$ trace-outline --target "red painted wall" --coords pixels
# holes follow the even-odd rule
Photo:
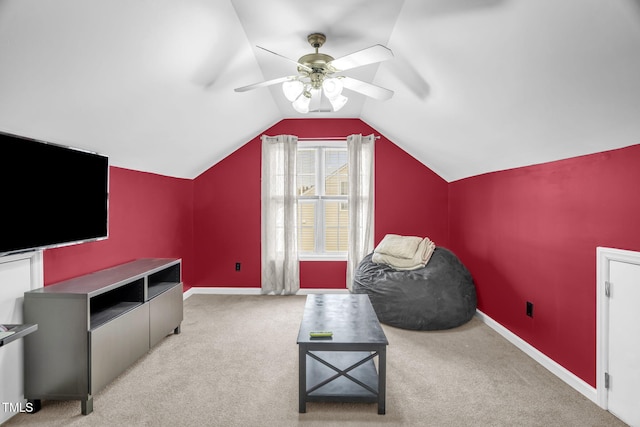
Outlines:
[[[260,182],[261,158],[260,135],[195,179],[194,190],[194,262],[195,270],[193,286],[234,287],[260,287]],[[447,183],[383,136],[376,143],[375,243],[379,242],[386,233],[427,235],[438,244],[447,245]],[[263,132],[268,135],[293,134],[303,138],[337,137],[360,133],[364,135],[380,133],[358,119],[286,119]],[[300,264],[301,288],[345,288],[346,261],[307,261]],[[235,262],[241,262],[241,271],[235,271]]]
[[[596,246],[605,246],[640,251],[640,199],[637,187],[640,182],[640,145],[632,147],[538,165],[482,175],[450,183],[450,236],[452,247],[473,274],[478,292],[478,308],[492,318],[591,385],[595,387],[596,323]],[[534,318],[527,317],[525,313],[526,300],[534,303]]]
[[[192,202],[193,198],[192,181],[114,167],[110,167],[109,220],[109,237],[105,240],[46,250],[44,252],[44,281],[46,285],[92,272],[143,257],[171,257],[183,259],[183,281],[188,284],[190,280],[189,268],[191,263],[192,237]]]
[[[254,139],[194,179],[194,263],[195,269],[193,286],[253,287],[260,283],[260,189],[261,155],[259,143]],[[235,271],[235,262],[241,262],[241,271]]]
[[[385,139],[380,139],[376,145],[375,186],[375,240],[376,244],[388,233],[406,235],[427,236],[439,246],[449,247],[448,224],[448,186],[447,182],[396,145]]]

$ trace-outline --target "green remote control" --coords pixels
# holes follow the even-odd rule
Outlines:
[[[310,337],[332,337],[333,333],[329,331],[311,331],[310,333]]]

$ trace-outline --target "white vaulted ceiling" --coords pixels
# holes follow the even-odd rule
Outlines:
[[[191,179],[281,119],[303,116],[293,110],[277,86],[237,94],[234,88],[295,73],[295,65],[255,47],[261,46],[295,60],[312,50],[305,38],[311,32],[324,32],[328,40],[320,50],[336,58],[375,44],[387,45],[395,53],[393,60],[352,70],[347,75],[394,90],[394,98],[381,102],[347,91],[349,104],[337,113],[310,113],[305,117],[350,117],[362,119],[448,181],[487,172],[575,156],[640,143],[640,0],[267,0],[259,2],[252,0],[0,0],[0,130],[108,154],[113,165]]]

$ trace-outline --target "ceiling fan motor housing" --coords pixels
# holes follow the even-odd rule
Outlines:
[[[301,57],[298,61],[301,64],[312,69],[314,72],[309,72],[308,70],[298,66],[298,72],[305,76],[310,78],[312,87],[315,89],[320,89],[323,81],[327,74],[335,72],[328,64],[335,59],[332,56],[318,52],[318,49],[326,42],[326,36],[321,33],[311,33],[307,39],[311,46],[315,49],[315,53],[308,54]]]
[[[305,76],[308,76],[311,80],[312,84],[316,89],[319,88],[326,74],[333,72],[327,64],[335,58],[328,55],[320,53],[313,53],[302,56],[298,61],[299,63],[311,68],[314,72],[310,72],[302,67],[298,67],[298,72]]]

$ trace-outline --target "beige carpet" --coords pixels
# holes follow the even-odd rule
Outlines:
[[[436,332],[418,332],[383,326],[390,344],[388,348],[386,415],[378,415],[376,404],[309,403],[305,414],[298,414],[297,355],[296,339],[306,297],[261,296],[195,295],[185,300],[185,315],[181,334],[168,337],[106,388],[94,397],[94,412],[86,417],[81,415],[79,401],[44,401],[42,410],[34,415],[18,414],[4,425],[113,426],[353,426],[374,424],[394,426],[621,426],[626,425],[584,397],[543,368],[476,318],[464,326],[452,330]]]

